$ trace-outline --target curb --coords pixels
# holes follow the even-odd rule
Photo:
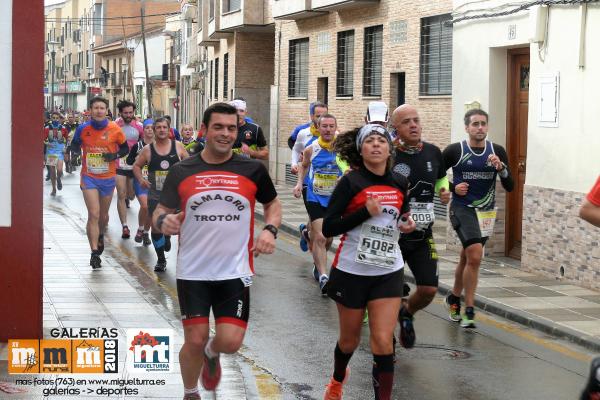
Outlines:
[[[568,340],[573,343],[593,351],[600,353],[600,341],[590,336],[569,328],[557,325],[553,322],[518,309],[513,308],[476,294],[475,301],[475,306],[487,312],[536,330],[559,338]],[[282,231],[299,238],[300,234],[297,228],[286,222],[283,221],[279,229]],[[448,286],[440,283],[438,287],[438,293],[445,296],[450,292],[451,288]],[[257,220],[264,221],[264,217],[261,211],[257,210],[255,212]],[[415,281],[411,274],[404,274],[407,281],[414,284]],[[337,245],[333,244],[330,250],[334,252],[337,250]],[[454,262],[454,261],[444,257],[439,258],[445,261]]]

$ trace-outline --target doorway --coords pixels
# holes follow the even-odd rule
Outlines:
[[[399,73],[392,73],[390,77],[390,100],[389,102],[390,106],[390,110],[394,110],[398,106],[405,104],[405,72],[401,72]]]
[[[506,213],[507,217],[506,232],[506,243],[505,252],[507,256],[517,259],[521,259],[523,204],[523,196],[526,173],[529,85],[530,61],[529,47],[520,49],[509,50],[508,57],[508,72],[507,127],[507,151],[512,175],[515,183],[514,190],[507,195],[507,202]]]
[[[328,77],[322,77],[317,79],[317,100],[325,104],[328,104]]]

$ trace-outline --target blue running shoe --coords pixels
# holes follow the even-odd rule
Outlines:
[[[315,264],[313,264],[313,271],[312,269],[313,276],[316,282],[319,282],[319,279],[320,275],[317,269]]]
[[[308,250],[308,243],[305,237],[305,232],[307,228],[305,224],[301,224],[299,225],[300,237],[300,247],[303,252],[307,252]]]

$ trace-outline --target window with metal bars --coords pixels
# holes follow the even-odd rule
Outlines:
[[[442,15],[424,18],[421,19],[420,69],[419,90],[419,95],[450,95],[452,87],[452,25],[444,23],[451,20],[451,13]]]
[[[308,86],[309,40],[308,38],[290,40],[289,45],[288,79],[288,97],[308,97]]]
[[[364,37],[363,75],[363,96],[381,96],[382,68],[383,27],[383,25],[376,26],[365,28]]]
[[[336,88],[336,96],[341,97],[348,97],[353,95],[354,44],[354,30],[349,30],[351,31],[338,32],[337,37],[337,65]]]
[[[222,13],[225,13],[235,11],[240,9],[241,7],[241,0],[223,0],[223,8]]]
[[[223,57],[223,99],[227,99],[228,95],[227,93],[228,91],[228,59],[229,57],[227,52]]]
[[[219,87],[219,58],[215,58],[214,71],[214,99],[218,99]]]

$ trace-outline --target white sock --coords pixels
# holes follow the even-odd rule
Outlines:
[[[123,227],[127,227],[128,226],[127,223],[123,223],[122,226]]]
[[[196,388],[192,388],[190,389],[184,388],[184,393],[185,395],[190,394],[195,394],[199,392],[198,386],[194,387]]]
[[[327,278],[329,277],[325,274],[322,274],[319,279],[319,281],[323,280],[323,278],[329,279]]]
[[[143,228],[143,233],[146,234],[150,233],[149,232],[149,228],[148,230],[144,229]]]
[[[214,338],[210,338],[205,348],[205,352],[208,357],[210,358],[214,358],[218,356],[220,354],[217,352],[213,351],[212,347],[213,339]]]

